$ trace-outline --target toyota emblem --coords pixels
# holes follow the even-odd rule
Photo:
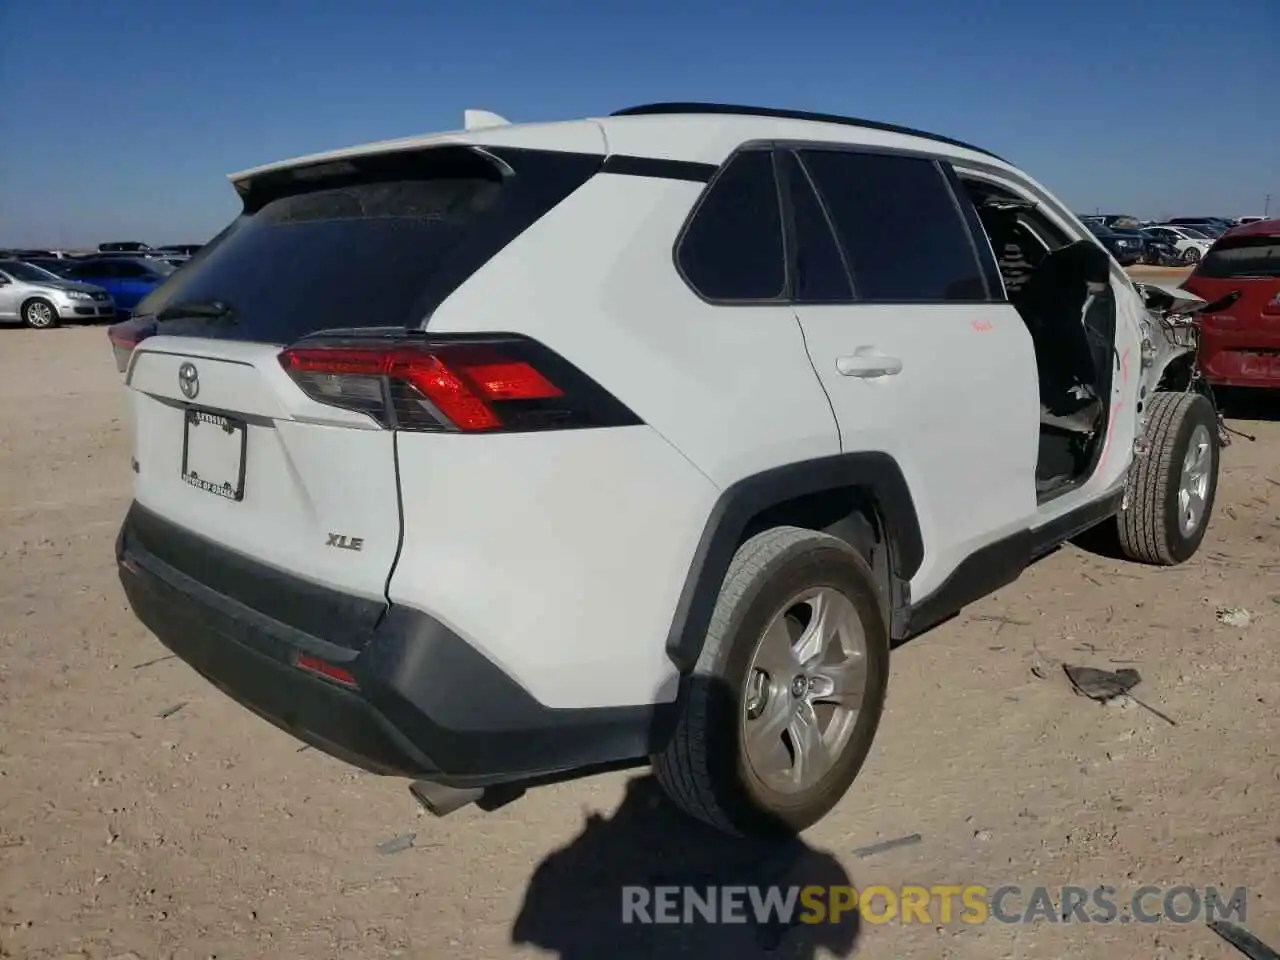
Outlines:
[[[187,399],[194,399],[199,391],[199,385],[198,372],[193,363],[185,362],[179,367],[178,377],[179,386],[182,393]]]

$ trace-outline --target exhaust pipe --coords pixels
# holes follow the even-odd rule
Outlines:
[[[421,806],[434,816],[443,817],[479,800],[484,796],[484,790],[480,788],[456,788],[423,781],[414,781],[409,787],[411,793]]]
[[[408,786],[411,794],[424,809],[436,817],[443,817],[473,803],[486,812],[491,812],[520,798],[526,791],[525,786],[515,784],[481,788],[464,788],[452,787],[426,781],[415,781]]]

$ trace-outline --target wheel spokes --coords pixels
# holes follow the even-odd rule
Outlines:
[[[833,766],[833,759],[817,717],[811,705],[804,702],[794,713],[788,729],[794,754],[794,763],[792,769],[792,779],[796,786],[805,787],[817,782]]]

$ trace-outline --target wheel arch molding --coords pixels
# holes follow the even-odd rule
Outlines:
[[[666,653],[683,675],[691,672],[697,663],[723,581],[736,550],[747,538],[765,527],[789,523],[843,536],[852,515],[872,513],[879,528],[877,544],[887,546],[887,605],[895,622],[910,607],[908,584],[923,562],[924,546],[919,521],[908,483],[898,463],[887,453],[861,452],[836,455],[784,465],[742,478],[725,489],[712,507],[687,574],[666,642]]]

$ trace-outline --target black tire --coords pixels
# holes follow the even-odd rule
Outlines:
[[[1184,264],[1197,264],[1201,256],[1200,251],[1195,247],[1191,247],[1184,251],[1181,258]]]
[[[1198,550],[1210,522],[1217,488],[1220,457],[1220,442],[1216,417],[1212,404],[1201,394],[1162,392],[1154,393],[1147,407],[1147,451],[1131,465],[1128,481],[1127,506],[1117,518],[1118,537],[1122,552],[1131,560],[1156,565],[1177,565],[1189,559]],[[1179,493],[1183,468],[1194,435],[1201,426],[1207,431],[1210,461],[1204,507],[1198,523],[1192,530],[1185,530],[1180,520]]]
[[[682,690],[681,714],[670,742],[653,760],[655,774],[670,799],[687,814],[729,834],[765,840],[785,840],[822,819],[842,798],[860,770],[872,745],[884,706],[888,675],[890,642],[886,618],[871,569],[857,552],[835,537],[795,527],[776,527],[754,536],[737,550],[724,580],[700,658]],[[866,689],[853,729],[830,770],[810,788],[794,795],[772,791],[752,774],[743,754],[738,727],[750,665],[759,639],[780,608],[804,589],[820,586],[835,588],[852,602],[866,637]]]
[[[37,329],[51,329],[59,326],[59,316],[57,310],[51,302],[45,299],[36,297],[24,302],[22,309],[22,319],[27,326]]]

